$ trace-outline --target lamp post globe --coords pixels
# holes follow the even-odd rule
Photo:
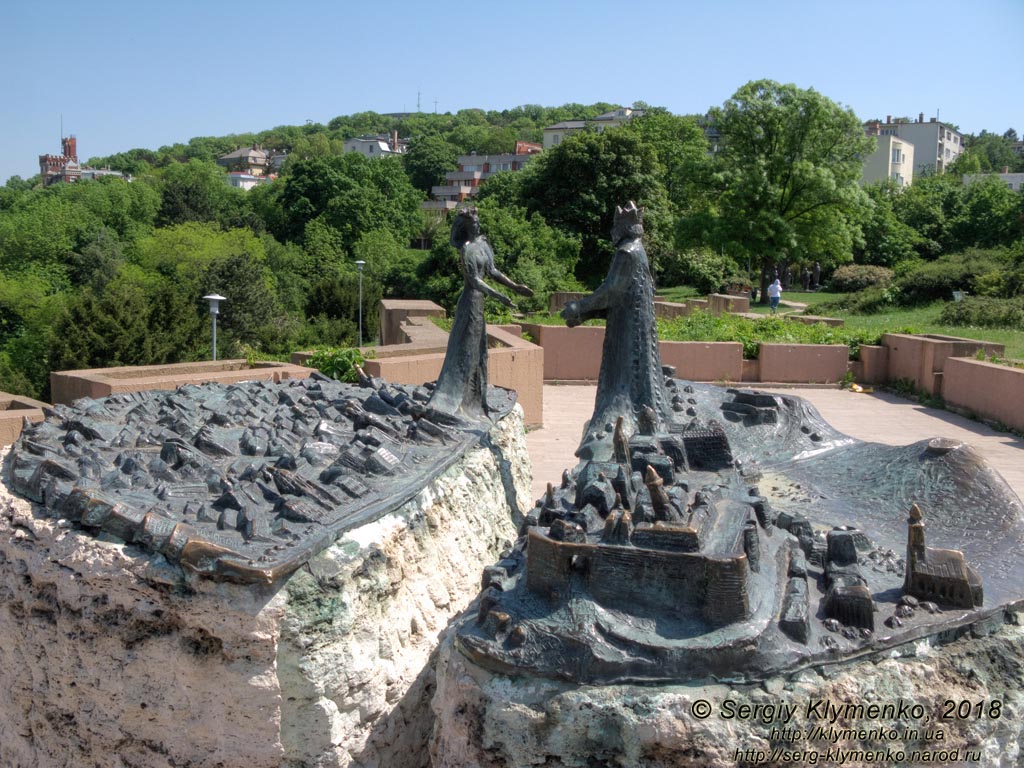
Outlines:
[[[202,297],[209,302],[209,310],[212,320],[212,360],[217,361],[217,317],[219,313],[219,305],[221,301],[225,301],[226,297],[214,293]]]

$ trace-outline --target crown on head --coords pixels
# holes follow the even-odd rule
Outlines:
[[[614,218],[614,225],[622,224],[627,225],[642,224],[644,209],[637,207],[634,201],[630,201],[626,206],[616,206],[616,210]]]

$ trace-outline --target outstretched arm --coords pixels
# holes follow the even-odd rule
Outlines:
[[[477,276],[473,276],[471,279],[474,286],[486,295],[499,301],[506,306],[510,308],[515,308],[511,299],[488,285],[484,280]]]
[[[516,282],[507,276],[494,265],[493,252],[488,248],[488,257],[487,270],[488,274],[491,278],[521,295],[528,297],[533,297],[533,290],[524,284]]]
[[[622,296],[628,292],[629,282],[628,266],[624,262],[621,252],[617,252],[612,262],[608,275],[602,284],[590,294],[577,301],[569,302],[561,313],[570,327],[578,325],[587,320],[606,316],[608,308],[620,301]]]

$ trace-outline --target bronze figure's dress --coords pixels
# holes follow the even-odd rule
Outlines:
[[[513,306],[510,299],[489,286],[483,279],[489,277],[525,296],[532,296],[532,291],[524,285],[514,282],[495,267],[493,251],[485,238],[481,236],[475,209],[467,209],[457,216],[451,235],[452,244],[459,248],[461,269],[464,280],[464,289],[456,308],[453,327],[450,333],[443,366],[429,404],[439,411],[476,418],[489,415],[487,400],[487,339],[484,312],[484,296],[491,296],[509,307]]]
[[[592,318],[605,317],[607,321],[595,408],[577,453],[583,459],[608,460],[612,451],[611,433],[619,416],[623,417],[624,432],[627,437],[636,431],[638,415],[642,406],[651,407],[661,428],[665,428],[673,419],[673,412],[664,381],[653,308],[653,281],[646,253],[641,241],[642,230],[637,209],[626,208],[617,217],[613,233],[618,245],[607,278],[593,293],[567,306],[563,313],[570,327]],[[630,224],[630,215],[636,219]]]

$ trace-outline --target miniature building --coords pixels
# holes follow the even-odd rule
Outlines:
[[[872,594],[859,568],[856,541],[857,531],[850,529],[836,529],[828,532],[825,569],[828,591],[826,595],[825,614],[848,626],[874,630],[874,603]]]
[[[687,484],[673,485],[673,477],[686,470],[688,458],[702,466],[732,466],[728,441],[720,425],[712,421],[707,427],[694,423],[681,435],[666,433],[647,435],[635,433],[627,440],[618,429],[616,438],[619,461],[588,461],[578,473],[574,495],[577,514],[569,514],[555,502],[553,487],[528,533],[527,587],[542,596],[564,595],[573,579],[579,579],[596,604],[638,615],[663,615],[700,619],[715,627],[749,618],[748,570],[757,572],[760,549],[752,505],[723,498],[719,493],[698,492],[693,505],[687,510]]]
[[[716,471],[731,466],[733,462],[731,451],[726,435],[721,425],[714,421],[710,421],[705,427],[694,422],[687,426],[682,434],[686,457],[690,467],[711,471]]]
[[[729,389],[728,392],[733,395],[733,400],[723,402],[721,408],[727,414],[738,414],[756,424],[768,424],[777,423],[779,405],[774,396],[752,390],[745,390]]]
[[[981,606],[983,602],[983,585],[979,574],[965,562],[962,551],[926,547],[923,515],[918,505],[913,503],[908,517],[908,539],[904,591],[915,597],[968,609]]]
[[[747,588],[748,561],[743,549],[742,523],[735,550],[731,556],[714,556],[687,550],[694,545],[694,530],[677,524],[658,523],[650,526],[637,526],[630,531],[631,545],[561,541],[555,539],[555,525],[548,534],[537,528],[529,529],[527,584],[530,590],[543,596],[565,591],[574,575],[582,578],[588,591],[598,604],[639,614],[696,615],[715,627],[749,618],[749,598]],[[621,535],[631,527],[630,521],[610,517],[614,535]],[[636,546],[639,540],[648,546],[655,545],[657,549]]]

